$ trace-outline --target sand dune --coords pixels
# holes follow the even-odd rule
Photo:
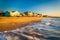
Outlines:
[[[13,30],[14,29],[23,27],[32,22],[37,22],[41,20],[43,18],[39,17],[0,17],[0,31]]]

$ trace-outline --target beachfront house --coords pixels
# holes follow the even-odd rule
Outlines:
[[[10,16],[10,12],[6,11],[5,14],[5,16]]]
[[[25,16],[23,17],[27,16],[27,15],[23,13],[22,16]]]
[[[43,15],[41,14],[37,14],[37,17],[41,17]]]
[[[20,13],[17,11],[8,11],[10,12],[10,16],[20,16]]]
[[[38,13],[33,13],[33,16],[36,17],[41,17],[43,15]]]
[[[33,12],[29,11],[28,12],[24,12],[24,14],[30,17],[33,16]]]
[[[17,11],[6,11],[5,14],[5,16],[21,16],[19,12]]]
[[[33,13],[33,16],[36,17],[37,15],[37,13]]]

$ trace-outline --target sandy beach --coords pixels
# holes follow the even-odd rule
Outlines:
[[[12,30],[23,27],[29,24],[30,23],[34,22],[38,22],[42,20],[42,17],[0,17],[0,31],[5,31]]]

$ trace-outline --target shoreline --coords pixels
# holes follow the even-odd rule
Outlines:
[[[42,20],[42,18],[40,17],[0,17],[1,21],[0,19],[0,32],[12,30],[23,27],[29,24],[30,23],[38,22]]]

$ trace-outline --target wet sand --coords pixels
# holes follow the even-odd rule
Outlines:
[[[38,22],[42,20],[42,18],[40,17],[0,17],[0,30],[1,32],[4,31],[12,30],[23,27],[29,24],[30,23],[34,22]]]

